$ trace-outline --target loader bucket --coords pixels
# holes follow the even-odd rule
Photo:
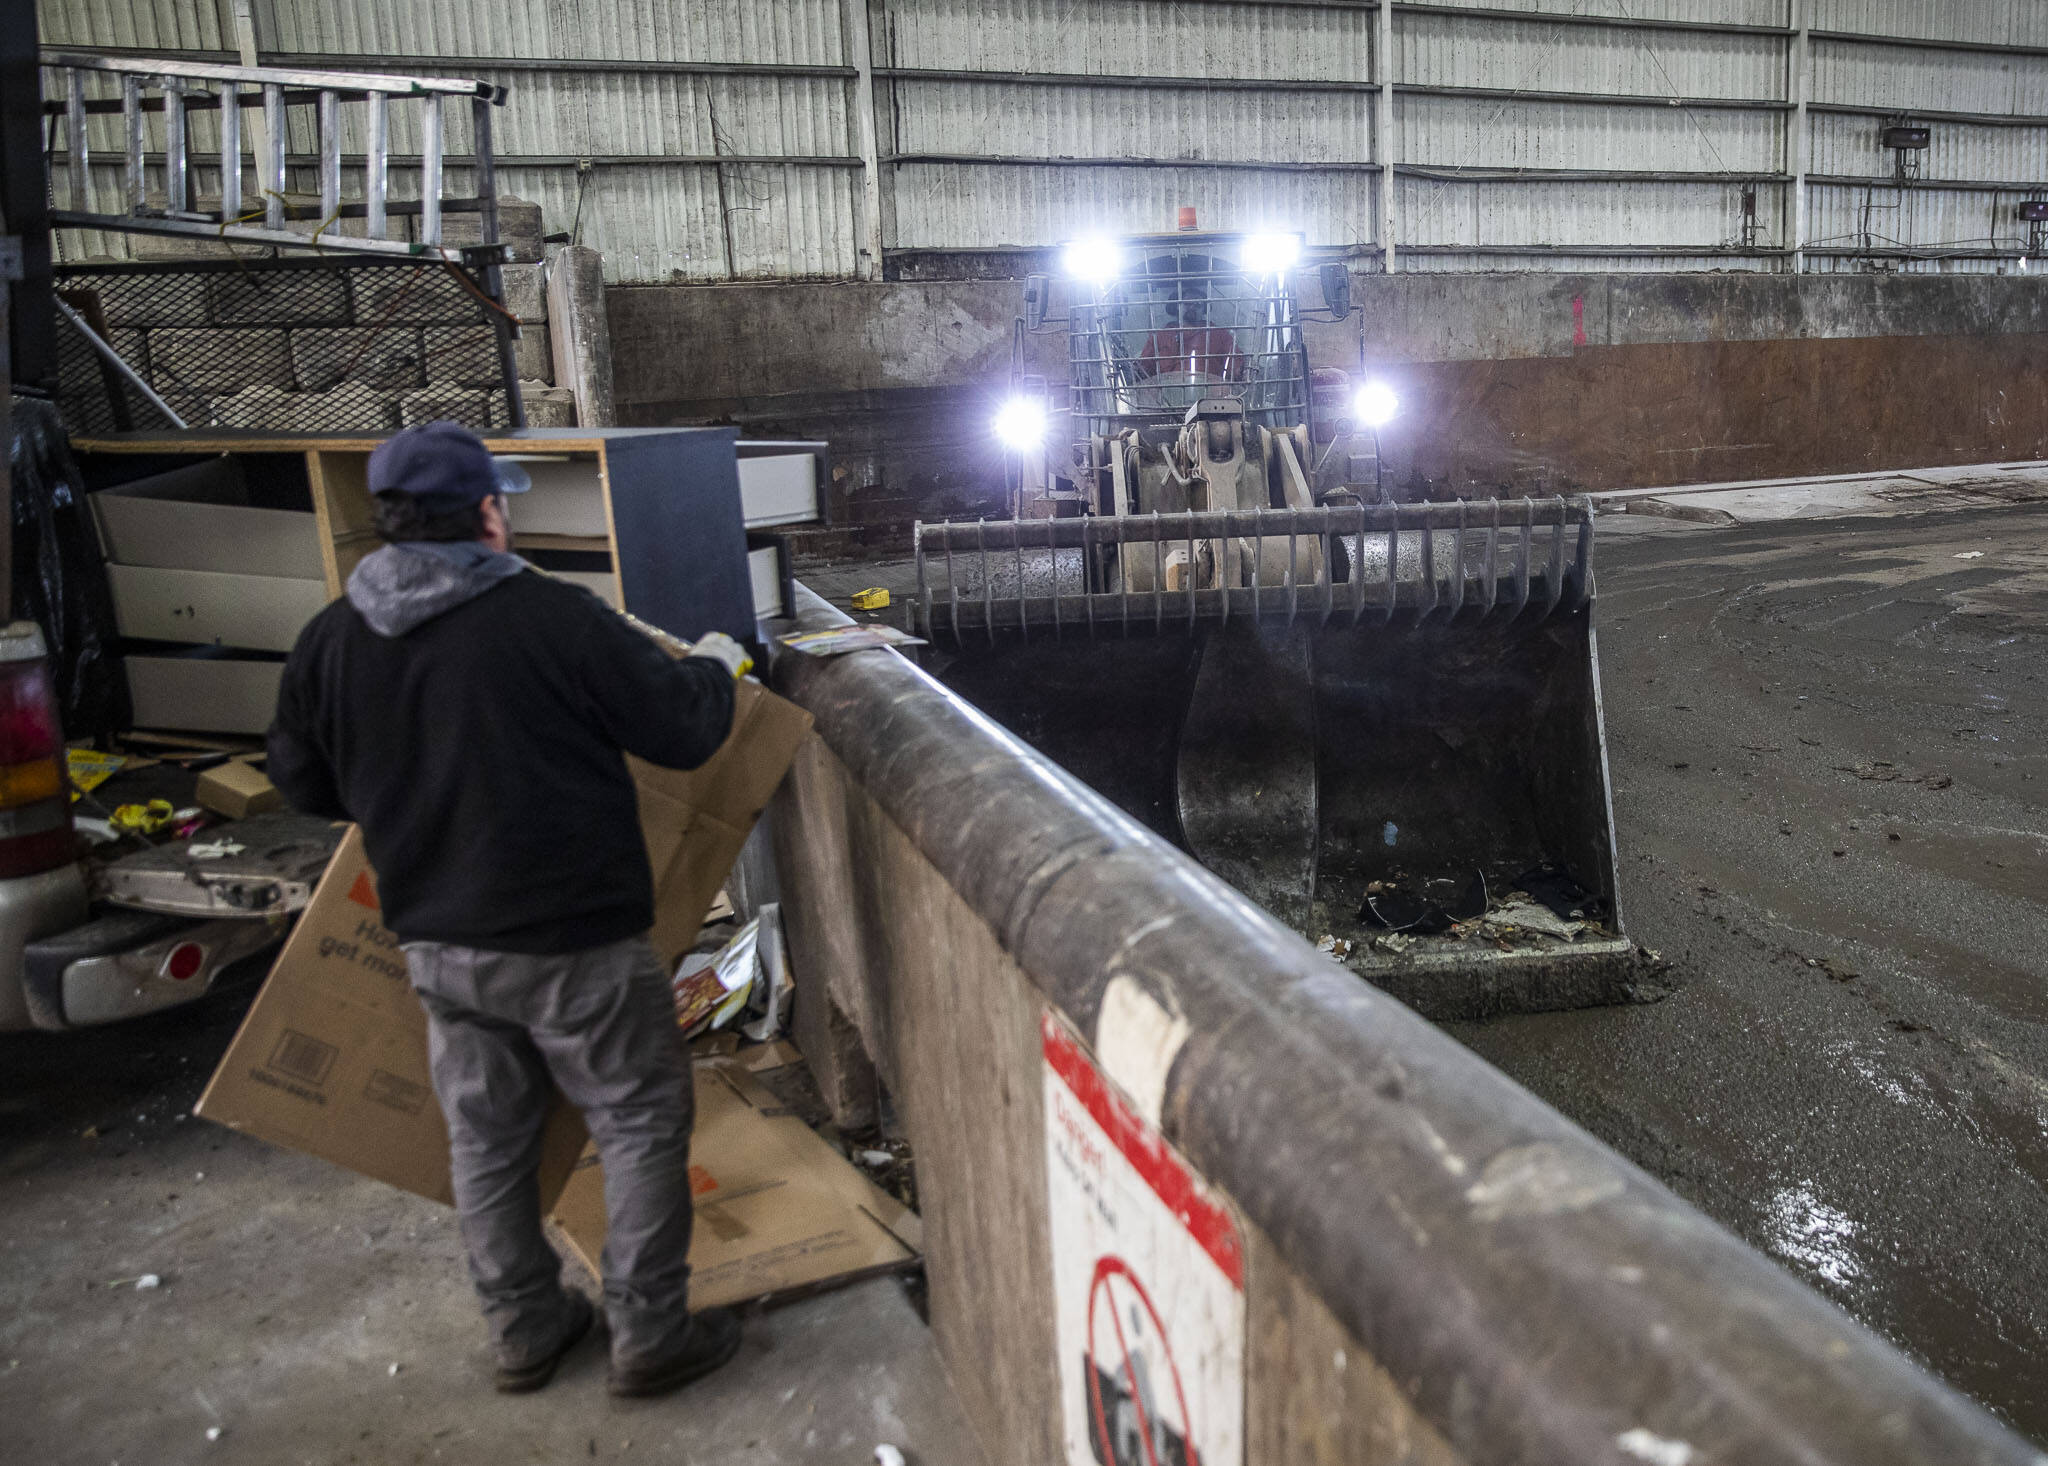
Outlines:
[[[930,664],[944,682],[1369,980],[1436,1018],[1472,1017],[1628,1000],[1639,995],[1640,959],[1621,929],[1592,616],[1590,507],[1580,500],[1275,511],[1255,517],[1217,514],[921,527],[916,626],[934,642]],[[1087,589],[1102,546],[1243,533],[1321,537],[1343,579],[1209,591],[1132,594]]]

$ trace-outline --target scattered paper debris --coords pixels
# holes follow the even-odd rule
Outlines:
[[[243,853],[247,847],[231,839],[224,838],[216,841],[191,843],[187,848],[188,857],[197,860],[222,859]]]
[[[1546,906],[1533,901],[1512,901],[1488,911],[1481,920],[1481,925],[1491,932],[1534,932],[1567,940],[1573,940],[1587,926],[1583,920],[1570,920],[1559,916]]]
[[[885,1443],[876,1446],[874,1454],[878,1466],[906,1466],[906,1459],[904,1453],[894,1445]]]
[[[387,1372],[389,1376],[395,1377],[400,1373],[401,1365],[397,1362],[393,1362],[389,1364]]]
[[[858,1159],[867,1166],[878,1168],[891,1164],[895,1158],[890,1152],[872,1149],[863,1149],[858,1154]]]
[[[1353,941],[1336,937],[1332,934],[1324,934],[1314,943],[1317,951],[1338,961],[1343,961],[1350,956],[1356,945]]]
[[[892,627],[876,624],[859,624],[788,635],[777,638],[780,645],[811,656],[828,657],[876,647],[896,647],[926,644],[924,640]]]
[[[1979,550],[1973,551],[1958,552],[1952,557],[1961,560],[1971,560],[1984,557],[1986,552]]]
[[[1938,773],[1911,773],[1887,761],[1873,761],[1853,766],[1835,766],[1837,771],[1852,773],[1862,781],[1916,783],[1932,790],[1948,789],[1954,782],[1950,776]]]
[[[223,1428],[217,1425],[206,1428],[205,1437],[210,1442],[217,1442],[223,1435]]]
[[[159,1288],[163,1282],[160,1275],[153,1273],[146,1273],[135,1280],[134,1286],[138,1290],[151,1290]]]

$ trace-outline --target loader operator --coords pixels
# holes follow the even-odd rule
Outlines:
[[[1169,374],[1187,374],[1182,380],[1234,381],[1241,378],[1244,364],[1234,332],[1210,324],[1209,300],[1191,294],[1196,287],[1182,281],[1183,298],[1164,305],[1169,328],[1150,331],[1133,365],[1141,380]]]
[[[560,1282],[561,1261],[543,1235],[536,1173],[553,1087],[581,1110],[602,1159],[609,1227],[602,1263],[613,1395],[660,1395],[720,1367],[738,1350],[739,1324],[728,1309],[687,1309],[687,1256],[692,1217],[686,1155],[694,1108],[667,978],[645,936],[653,921],[652,879],[624,754],[685,770],[704,764],[729,733],[745,650],[715,632],[676,661],[586,591],[540,573],[512,554],[505,495],[530,487],[523,469],[495,461],[477,436],[450,422],[402,431],[372,453],[368,470],[382,546],[354,568],[345,595],[308,624],[288,659],[269,741],[269,776],[298,810],[360,824],[386,924],[399,938],[428,1023],[432,1081],[449,1128],[453,1187],[470,1269],[492,1337],[499,1391],[538,1390],[594,1322],[591,1301]]]

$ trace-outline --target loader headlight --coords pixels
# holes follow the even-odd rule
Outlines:
[[[1399,398],[1386,383],[1375,380],[1367,383],[1358,390],[1353,403],[1353,415],[1363,426],[1376,431],[1394,418],[1399,410]]]
[[[1123,264],[1123,251],[1115,240],[1099,235],[1067,243],[1062,252],[1062,265],[1066,275],[1103,287],[1115,280],[1121,272]]]
[[[1042,444],[1046,427],[1046,412],[1041,401],[1026,397],[1014,397],[1007,400],[998,411],[993,424],[996,437],[1007,448],[1019,451],[1034,449]]]
[[[1299,235],[1284,233],[1259,233],[1245,239],[1240,250],[1240,262],[1247,271],[1255,275],[1278,274],[1291,269],[1299,258],[1301,243]]]

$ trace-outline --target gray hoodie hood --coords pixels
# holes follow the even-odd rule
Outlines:
[[[479,542],[411,542],[388,545],[374,552],[358,564],[348,580],[347,599],[374,631],[388,638],[402,637],[417,627],[473,599],[526,568],[526,562],[512,554],[492,550]]]

